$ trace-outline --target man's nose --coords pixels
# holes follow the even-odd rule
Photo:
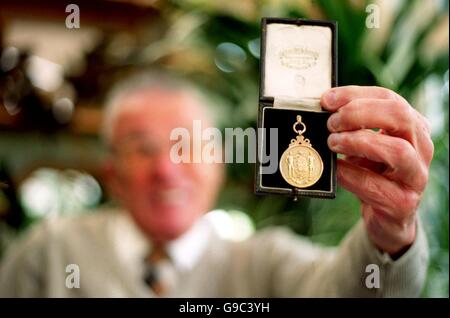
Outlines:
[[[173,162],[170,157],[169,152],[162,152],[154,157],[152,171],[152,179],[159,182],[169,182],[174,181],[180,176],[180,172],[181,168],[180,165]]]

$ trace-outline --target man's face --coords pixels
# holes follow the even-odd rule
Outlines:
[[[143,231],[154,240],[163,242],[176,238],[188,229],[201,215],[209,210],[213,205],[222,180],[222,167],[218,164],[196,163],[172,163],[170,156],[170,149],[176,141],[170,141],[170,134],[173,128],[181,127],[192,131],[193,120],[201,120],[203,128],[210,126],[210,121],[198,101],[187,93],[158,90],[150,90],[131,94],[121,100],[120,111],[113,125],[111,139],[114,152],[110,172],[112,189],[132,215]]]

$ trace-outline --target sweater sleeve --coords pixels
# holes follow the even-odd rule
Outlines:
[[[307,240],[285,230],[277,230],[261,235],[260,239],[256,239],[254,248],[263,250],[259,255],[254,270],[258,267],[266,276],[270,290],[270,296],[277,297],[418,297],[424,284],[428,265],[428,248],[425,234],[420,219],[417,223],[417,235],[413,244],[400,258],[393,260],[387,253],[380,253],[371,241],[362,220],[360,220],[352,229],[337,248],[326,248],[313,244]]]
[[[45,234],[45,228],[41,226],[36,226],[20,238],[10,246],[0,264],[0,298],[7,297],[7,298],[26,297],[43,297],[43,271],[44,266],[43,257],[44,252],[43,245]]]

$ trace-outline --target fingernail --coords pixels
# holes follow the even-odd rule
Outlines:
[[[340,114],[338,113],[334,113],[333,116],[332,114],[328,120],[328,129],[333,132],[334,132],[338,131],[340,123]]]
[[[336,99],[336,94],[334,90],[331,90],[326,93],[324,97],[325,106],[334,106]]]
[[[328,139],[328,143],[329,147],[333,150],[336,150],[338,148],[338,144],[339,144],[341,139],[341,135],[338,133],[333,133],[332,135],[331,133]]]

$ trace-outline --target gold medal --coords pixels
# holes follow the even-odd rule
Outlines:
[[[300,115],[297,115],[297,121],[293,124],[293,129],[298,135],[296,139],[292,139],[288,148],[284,152],[281,157],[279,166],[281,174],[287,183],[298,188],[305,188],[314,185],[321,177],[323,170],[323,163],[319,154],[312,146],[309,139],[304,138],[303,134],[306,130],[306,126],[302,121]]]

